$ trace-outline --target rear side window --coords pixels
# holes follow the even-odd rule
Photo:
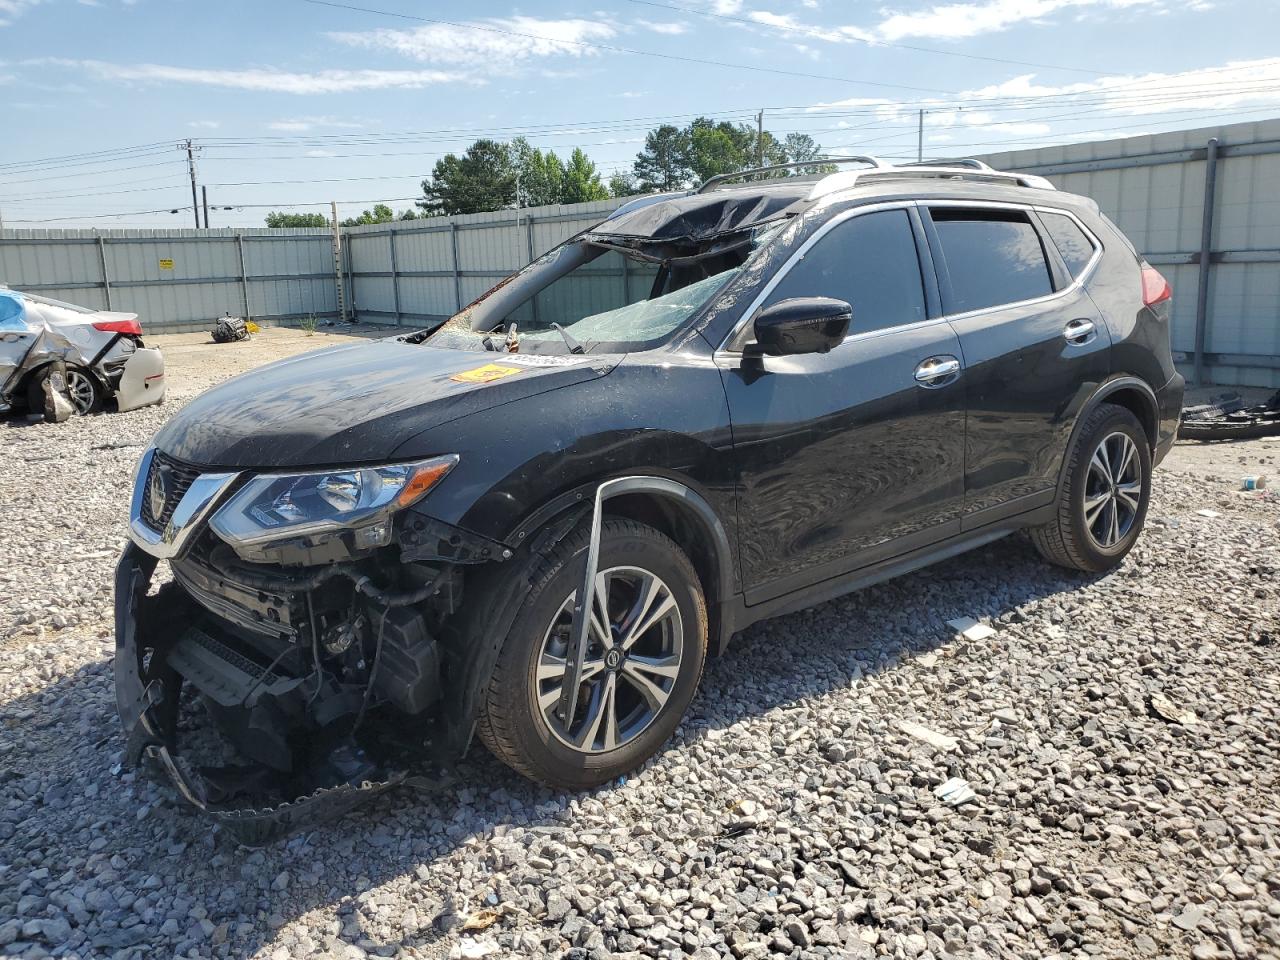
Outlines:
[[[1095,247],[1089,238],[1073,219],[1066,215],[1058,213],[1042,212],[1041,219],[1068,268],[1073,278],[1079,277],[1094,255]]]
[[[854,311],[849,333],[860,333],[926,320],[925,302],[919,259],[908,214],[902,210],[889,210],[855,216],[830,229],[783,277],[768,298],[766,305],[794,297],[826,296],[848,302]]]
[[[1051,276],[1039,235],[1027,216],[1019,211],[936,208],[930,212],[941,244],[950,281],[953,302],[948,307],[949,312],[967,312],[1041,297],[1053,292]]]

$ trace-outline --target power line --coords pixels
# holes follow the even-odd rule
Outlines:
[[[642,50],[588,41],[571,40],[477,24],[432,18],[341,3],[330,0],[301,0],[311,4],[419,22],[537,40],[557,44],[597,49],[629,55],[643,56],[673,61],[802,78],[878,87],[902,89],[934,93],[954,93],[946,90],[830,75],[813,74],[767,67]]]

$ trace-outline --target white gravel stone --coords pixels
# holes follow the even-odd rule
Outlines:
[[[238,847],[149,779],[117,768],[122,749],[110,670],[112,564],[122,542],[133,463],[154,431],[202,386],[257,363],[324,344],[324,338],[270,332],[245,344],[203,347],[190,338],[164,338],[173,397],[162,407],[47,424],[0,423],[0,856],[0,949],[34,956],[335,957],[396,956],[438,959],[493,947],[491,956],[904,957],[1266,957],[1280,955],[1280,736],[1280,498],[1235,491],[1241,469],[1276,474],[1280,444],[1180,445],[1156,476],[1147,532],[1125,564],[1105,577],[1088,577],[1045,566],[1020,536],[837,601],[750,628],[707,667],[701,690],[672,742],[624,783],[569,797],[527,783],[479,750],[459,765],[457,785],[441,796],[397,792],[292,841],[255,852]],[[977,800],[949,808],[933,792],[952,777],[967,781]],[[995,627],[984,640],[957,638],[944,624],[967,616]],[[1195,725],[1166,721],[1149,709],[1153,694],[1195,714]],[[941,750],[902,729],[904,719],[949,737],[955,749]],[[462,935],[459,926],[483,908],[501,915],[481,936]]]

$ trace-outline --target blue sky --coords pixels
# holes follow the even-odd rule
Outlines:
[[[698,114],[748,122],[761,107],[773,132],[806,131],[832,153],[867,152],[915,158],[917,110],[926,109],[926,155],[961,155],[1280,116],[1277,0],[887,0],[871,3],[801,0],[547,0],[516,5],[498,0],[351,0],[352,9],[298,0],[198,3],[191,0],[0,0],[0,120],[8,131],[0,162],[0,212],[7,226],[191,226],[190,190],[178,141],[191,136],[199,147],[198,173],[217,209],[212,225],[261,225],[266,209],[326,210],[308,203],[339,199],[343,217],[384,198],[404,208],[441,153],[462,150],[475,136],[527,136],[535,145],[565,154],[580,145],[606,174],[629,166],[648,128],[668,117],[679,124]]]

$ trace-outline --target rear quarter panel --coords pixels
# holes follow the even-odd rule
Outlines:
[[[1158,392],[1176,373],[1172,357],[1169,322],[1142,304],[1141,264],[1126,239],[1098,215],[1075,208],[1076,213],[1103,243],[1104,254],[1085,286],[1109,330],[1112,338],[1111,374],[1137,376]]]

